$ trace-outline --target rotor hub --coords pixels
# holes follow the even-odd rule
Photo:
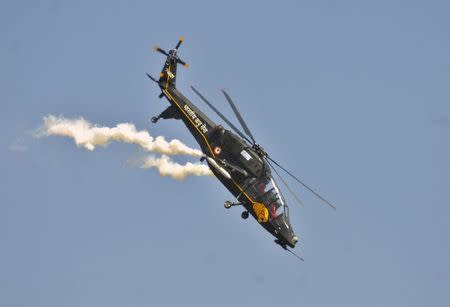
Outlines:
[[[172,59],[178,59],[177,52],[177,50],[175,49],[171,49],[170,51],[169,49],[169,54]]]
[[[257,154],[262,158],[262,157],[266,157],[268,156],[267,153],[262,146],[258,144],[254,144],[253,147]]]

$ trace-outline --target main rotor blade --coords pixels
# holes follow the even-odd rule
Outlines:
[[[255,139],[252,134],[242,117],[236,107],[231,98],[226,92],[224,89],[221,89],[222,92],[229,103],[240,123],[242,127],[246,133],[252,140],[254,144],[256,143]]]
[[[300,260],[304,262],[304,259],[288,248],[286,248],[286,252],[287,251],[293,255]]]
[[[302,207],[304,207],[303,203],[301,201],[294,192],[288,184],[278,172],[275,168],[271,163],[270,161],[267,161],[269,165],[276,174],[280,179],[282,182],[286,187],[291,194],[299,204]]]
[[[214,107],[205,97],[192,86],[191,85],[191,89],[208,105],[212,110],[218,114],[220,118],[226,122],[238,135],[246,140],[251,144],[252,144],[252,141],[250,140],[226,118],[223,114]]]
[[[336,208],[333,204],[323,197],[317,192],[307,185],[294,175],[270,157],[268,156],[267,158],[293,178],[295,180],[307,189],[312,193],[318,198],[331,207],[336,210]]]

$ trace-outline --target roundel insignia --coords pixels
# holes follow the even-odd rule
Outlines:
[[[221,148],[217,146],[217,147],[214,148],[214,152],[217,156],[218,155],[221,153]]]

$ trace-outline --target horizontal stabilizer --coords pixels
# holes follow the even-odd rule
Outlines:
[[[150,79],[156,83],[158,83],[158,81],[153,77],[147,73],[146,74]]]

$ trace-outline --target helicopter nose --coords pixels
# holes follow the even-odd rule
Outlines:
[[[295,245],[298,241],[298,237],[294,235],[292,239],[292,243]]]

